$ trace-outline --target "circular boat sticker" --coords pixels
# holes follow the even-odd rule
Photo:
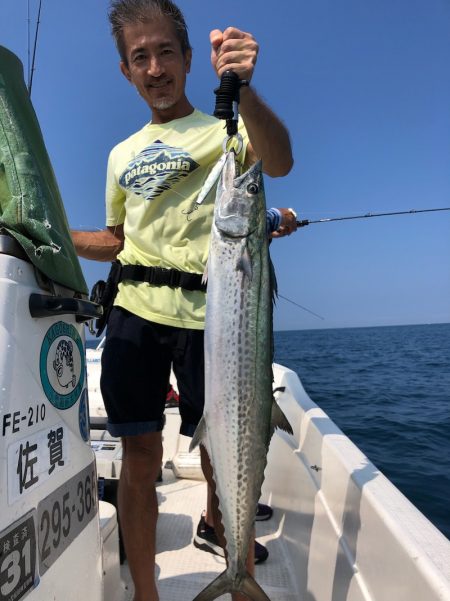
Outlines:
[[[81,393],[84,384],[85,368],[85,359],[82,341],[76,329],[73,325],[61,321],[56,323],[47,331],[41,347],[40,356],[40,377],[45,394],[52,405],[59,409],[67,409],[74,405]]]

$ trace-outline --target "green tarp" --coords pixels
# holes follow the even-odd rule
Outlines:
[[[70,235],[67,219],[53,170],[46,150],[41,131],[24,82],[22,62],[11,52],[0,45],[0,229],[4,228],[19,242],[34,265],[50,279],[77,292],[86,294],[88,290],[81,269]]]

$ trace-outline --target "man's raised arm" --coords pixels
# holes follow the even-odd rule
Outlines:
[[[288,131],[282,122],[275,114],[262,100],[251,86],[242,86],[240,92],[240,112],[249,136],[250,144],[247,151],[249,160],[253,162],[260,158],[262,159],[264,172],[273,177],[280,177],[288,174],[293,164],[292,150]],[[211,49],[211,62],[219,78],[226,70],[232,70],[237,74],[240,80],[244,80],[250,83],[256,63],[259,46],[251,34],[229,27],[223,32],[214,29],[210,34]]]

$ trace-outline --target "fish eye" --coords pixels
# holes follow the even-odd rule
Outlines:
[[[253,183],[252,183],[247,186],[247,192],[250,194],[257,194],[259,190],[257,185]]]

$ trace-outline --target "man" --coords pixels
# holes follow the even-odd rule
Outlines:
[[[137,265],[201,274],[206,262],[213,210],[214,190],[190,219],[186,217],[206,178],[222,153],[223,123],[193,108],[185,94],[186,75],[190,72],[192,53],[183,16],[171,0],[116,0],[111,3],[110,20],[121,60],[120,70],[150,107],[152,121],[111,151],[108,166],[106,197],[107,229],[100,232],[72,232],[78,255],[90,259],[109,261],[118,257],[122,265]],[[205,291],[180,286],[154,285],[133,278],[121,282],[109,320],[106,342],[102,360],[102,392],[108,416],[108,429],[113,435],[122,437],[123,461],[119,492],[119,512],[125,547],[135,588],[134,601],[159,601],[154,573],[155,561],[155,532],[158,509],[154,485],[162,460],[161,434],[164,406],[171,364],[176,375],[180,396],[181,433],[192,437],[203,410],[203,336],[205,305]],[[242,120],[239,127],[244,143],[238,158],[245,167],[262,158],[265,172],[273,177],[286,175],[293,165],[288,131],[249,85],[241,89],[240,109]],[[212,64],[218,76],[230,68],[243,80],[251,82],[258,51],[257,44],[251,35],[234,28],[210,32]],[[289,209],[281,209],[281,226],[275,236],[287,235],[296,229],[295,213]],[[221,541],[221,533],[216,500],[212,495],[212,522]],[[209,460],[202,449],[202,466],[209,484],[213,488]],[[233,600],[245,599],[240,595],[233,595]]]

